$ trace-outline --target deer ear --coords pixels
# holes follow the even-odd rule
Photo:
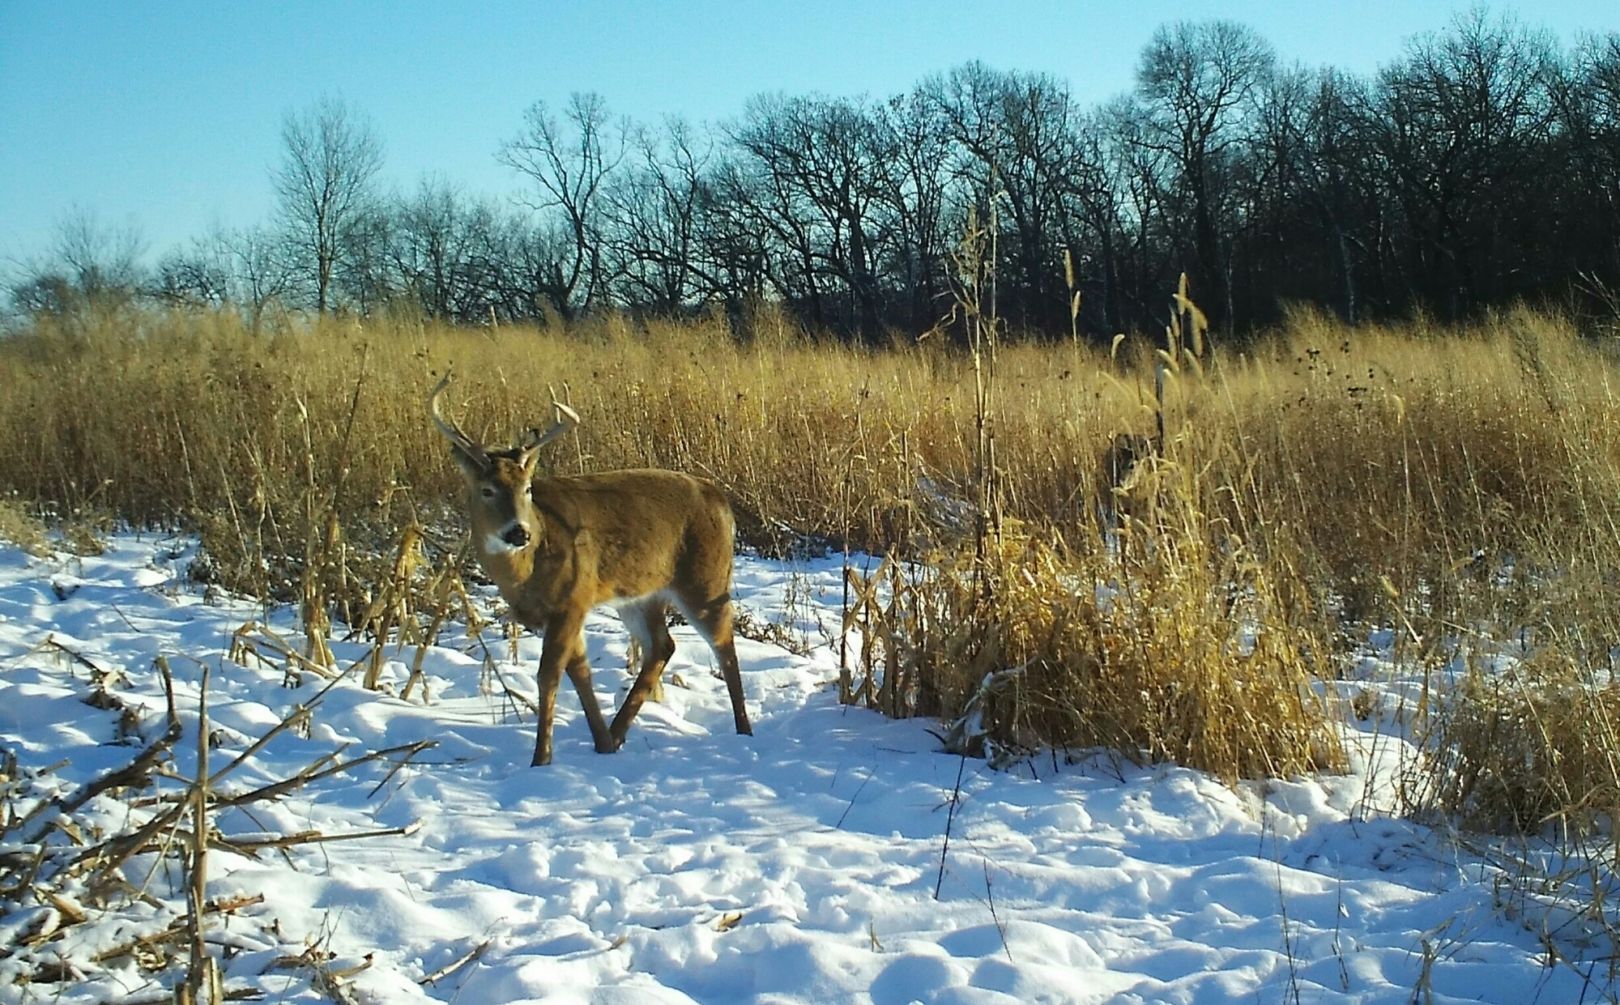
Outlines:
[[[482,478],[487,472],[485,459],[480,456],[475,456],[456,444],[452,444],[450,453],[454,462],[468,480],[476,480]]]

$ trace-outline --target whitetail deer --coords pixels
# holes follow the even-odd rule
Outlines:
[[[1141,474],[1155,459],[1162,458],[1165,444],[1165,425],[1164,402],[1166,374],[1162,362],[1155,366],[1155,430],[1153,434],[1118,433],[1101,456],[1098,477],[1098,503],[1104,536],[1116,529],[1121,516],[1129,513],[1131,492]]]
[[[751,734],[734,643],[731,598],[734,528],[733,512],[721,490],[711,482],[679,472],[659,469],[620,470],[573,476],[535,477],[539,448],[568,432],[580,419],[570,408],[554,401],[555,421],[544,433],[533,429],[517,447],[488,451],[442,414],[441,398],[451,379],[447,372],[429,396],[429,412],[466,480],[470,523],[478,562],[498,587],[517,621],[544,634],[538,672],[539,715],[533,765],[550,764],[556,695],[564,672],[577,690],[598,753],[617,751],[638,711],[656,687],[675,648],[665,620],[670,604],[680,611],[710,644],[724,676],[738,734]],[[614,607],[642,652],[639,673],[610,725],[605,722],[593,689],[583,633],[587,611],[602,604]]]

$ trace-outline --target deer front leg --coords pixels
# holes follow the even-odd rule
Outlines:
[[[532,766],[550,765],[552,758],[552,734],[557,694],[562,677],[566,653],[558,651],[567,648],[567,643],[555,638],[552,632],[548,630],[545,635],[537,677],[538,691],[538,712],[537,731]]]
[[[583,634],[583,616],[574,617],[566,614],[552,620],[546,627],[538,674],[539,712],[533,766],[548,765],[552,759],[552,736],[557,694],[563,674],[567,673],[580,697],[582,707],[598,751],[611,751],[608,730],[593,690]]]

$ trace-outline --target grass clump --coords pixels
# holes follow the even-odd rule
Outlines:
[[[1012,526],[985,553],[957,552],[915,578],[876,623],[864,616],[861,627],[887,641],[863,667],[876,705],[901,714],[938,714],[948,721],[947,746],[1005,764],[1050,747],[1107,747],[1143,761],[1167,760],[1204,770],[1228,780],[1291,775],[1343,766],[1343,756],[1314,684],[1322,666],[1319,640],[1276,614],[1278,599],[1260,566],[1213,568],[1185,548],[1125,567],[1098,553],[1085,554]],[[1239,597],[1215,579],[1223,570],[1247,578]]]
[[[1438,696],[1427,725],[1432,764],[1412,778],[1409,796],[1415,806],[1444,814],[1469,829],[1513,834],[1538,833],[1550,825],[1585,835],[1603,829],[1620,816],[1620,765],[1614,754],[1620,747],[1620,684],[1595,682],[1562,661],[1555,668],[1533,662],[1507,673],[1469,671],[1448,693]]]
[[[0,538],[14,544],[30,555],[41,557],[51,554],[50,541],[46,524],[21,503],[14,499],[0,499]]]

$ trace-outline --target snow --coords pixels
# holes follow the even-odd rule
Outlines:
[[[1044,755],[1004,773],[940,752],[926,721],[893,721],[836,702],[839,561],[776,562],[739,558],[736,597],[754,623],[777,622],[805,656],[766,642],[739,642],[754,736],[735,736],[724,686],[692,629],[679,627],[663,705],[647,705],[620,753],[596,755],[573,693],[560,695],[554,765],[530,768],[534,721],[483,677],[481,647],[454,631],[427,654],[430,704],[368,692],[347,678],[314,707],[307,737],[283,731],[221,786],[236,793],[292,775],[316,759],[435,739],[437,746],[401,767],[381,760],[216,819],[225,836],[406,831],[249,856],[213,854],[208,895],[264,894],[264,902],[212,927],[211,939],[237,948],[225,964],[227,987],[258,987],[270,1001],[327,1002],[306,971],[270,964],[318,943],[335,955],[334,971],[371,962],[351,979],[356,1002],[808,1003],[1269,1002],[1570,1002],[1614,993],[1568,966],[1553,966],[1531,925],[1497,906],[1493,871],[1424,827],[1380,812],[1400,740],[1368,742],[1351,725],[1352,773],[1228,787],[1186,768],[1134,766],[1100,753],[1072,764]],[[175,772],[194,773],[197,690],[206,664],[215,771],[319,690],[316,678],[289,689],[279,668],[230,662],[232,633],[267,613],[250,603],[215,597],[185,579],[192,542],[119,534],[100,557],[37,559],[0,547],[0,745],[29,770],[65,762],[38,783],[70,790],[130,761],[140,745],[117,745],[119,713],[86,706],[88,663],[117,674],[110,690],[143,713],[147,741],[162,730],[164,699],[153,659],[168,658],[188,736],[175,747]],[[128,959],[92,969],[80,986],[14,983],[26,957],[0,958],[0,1002],[150,999],[162,986]],[[73,960],[167,923],[173,914],[142,904],[94,909],[50,947]],[[623,696],[626,632],[609,613],[586,627],[600,696]],[[539,641],[525,637],[503,678],[531,697]],[[144,881],[170,913],[183,903],[178,878],[161,869]],[[40,906],[0,917],[7,945],[38,923]],[[101,796],[86,812],[121,827],[126,805]],[[487,942],[478,958],[431,985],[419,982]],[[297,637],[294,612],[273,609],[268,620],[284,638]],[[404,650],[384,675],[401,687],[415,650]],[[345,663],[364,653],[356,644],[333,645]],[[151,858],[129,864],[137,883]]]

